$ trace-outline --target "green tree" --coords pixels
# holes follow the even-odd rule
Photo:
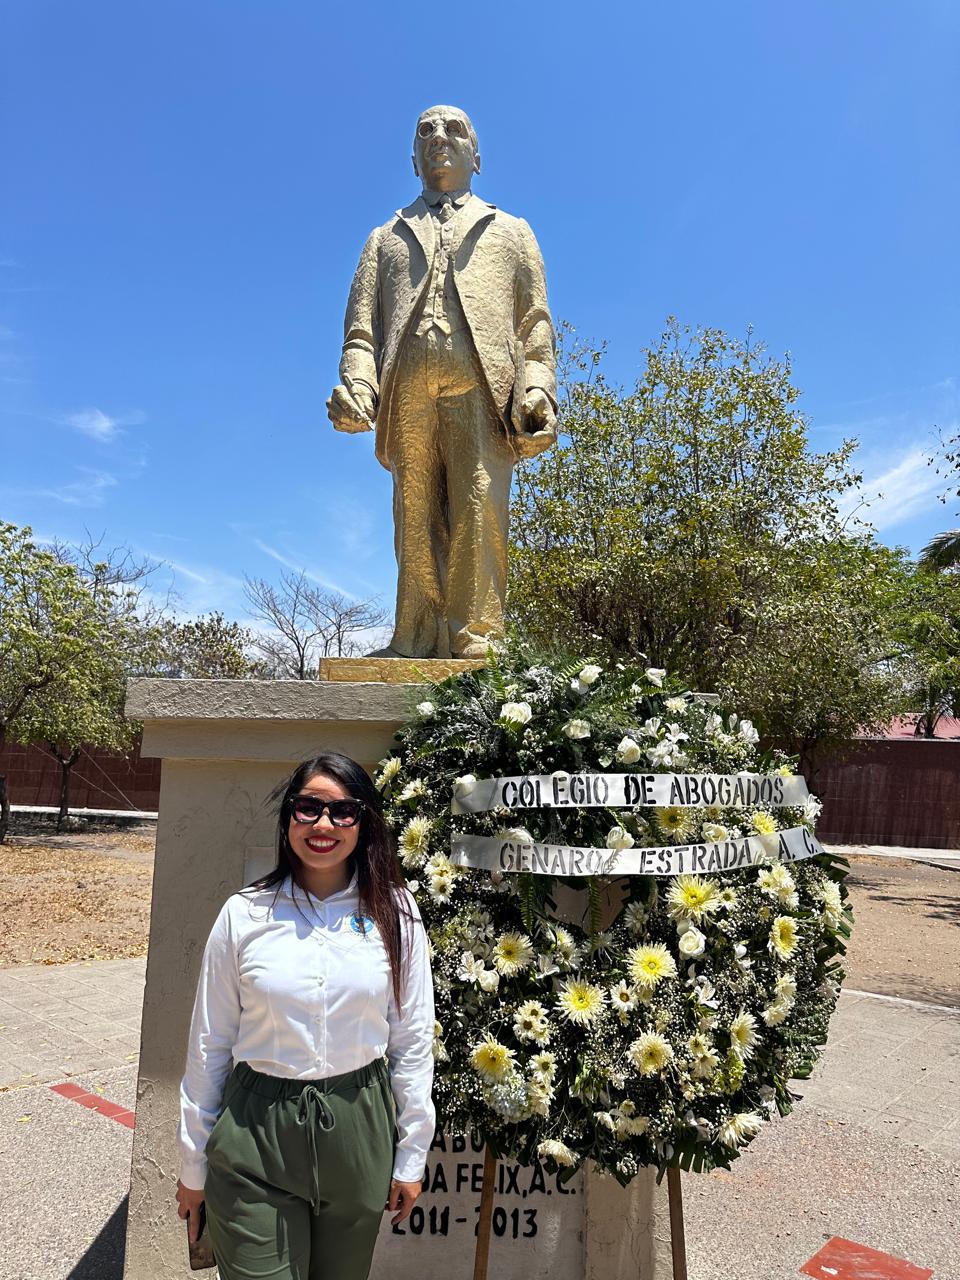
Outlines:
[[[569,330],[562,345],[561,445],[517,471],[509,607],[512,622],[531,639],[609,656],[645,654],[650,663],[678,672],[692,687],[734,697],[764,732],[784,738],[802,755],[884,721],[898,702],[887,604],[895,591],[896,561],[864,533],[852,533],[840,507],[862,479],[851,466],[854,441],[826,453],[811,452],[789,360],[771,360],[751,337],[737,341],[712,328],[692,331],[671,320],[657,344],[645,352],[645,368],[631,393],[609,385],[600,370],[602,352],[571,343]]]
[[[937,725],[943,717],[960,714],[960,574],[936,572],[922,564],[908,568],[904,575],[903,588],[898,608],[897,635],[901,645],[899,656],[908,708],[917,715],[916,734],[929,739],[936,736]]]
[[[946,505],[960,498],[960,431],[948,437],[941,432],[939,438],[939,451],[931,461],[936,466],[937,472],[946,478],[946,487],[939,499]],[[960,567],[960,529],[954,528],[934,536],[922,550],[919,560],[921,567],[944,570]]]
[[[152,657],[142,664],[137,674],[150,674],[176,678],[201,679],[245,679],[257,674],[257,664],[248,656],[252,640],[251,632],[236,622],[227,622],[221,612],[212,613],[184,621],[166,619],[155,625],[152,641],[144,647]]]
[[[52,696],[55,688],[65,697],[80,692],[91,678],[91,655],[96,654],[102,635],[103,616],[76,567],[33,542],[30,528],[0,522],[0,749],[10,740],[31,741],[34,719],[42,698]],[[0,774],[0,844],[6,839],[10,814],[6,777]]]

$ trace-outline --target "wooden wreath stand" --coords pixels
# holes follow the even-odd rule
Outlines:
[[[481,1199],[475,1253],[473,1280],[487,1280],[497,1160],[488,1144],[484,1152]],[[667,1172],[673,1280],[688,1280],[686,1257],[680,1172],[678,1168],[670,1167]]]

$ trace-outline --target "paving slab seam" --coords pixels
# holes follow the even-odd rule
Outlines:
[[[955,1006],[936,1004],[923,1001],[848,988],[844,988],[841,992],[841,996],[871,999],[937,1013],[960,1018],[960,1008]]]

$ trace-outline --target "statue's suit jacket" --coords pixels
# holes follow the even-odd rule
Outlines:
[[[521,408],[524,393],[539,387],[556,406],[555,337],[547,302],[543,262],[529,225],[471,194],[456,217],[451,251],[455,285],[492,399],[505,430],[524,430]],[[393,383],[404,341],[415,328],[430,281],[438,240],[433,216],[422,196],[369,235],[348,298],[340,376],[348,386],[356,379],[368,383],[379,397],[376,419],[376,456],[389,470],[394,432],[401,428],[392,409]]]

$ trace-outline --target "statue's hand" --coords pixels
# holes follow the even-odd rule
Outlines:
[[[557,441],[557,419],[550,400],[542,390],[530,389],[524,398],[522,408],[526,431],[513,435],[513,442],[519,458],[531,458],[547,450]]]
[[[334,389],[326,403],[329,418],[337,430],[352,433],[374,430],[375,401],[370,389],[363,384],[358,384],[350,389],[339,383]]]

